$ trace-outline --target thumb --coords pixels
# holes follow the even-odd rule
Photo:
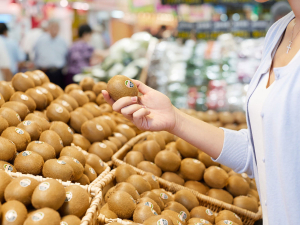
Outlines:
[[[147,94],[149,92],[153,90],[153,89],[141,82],[137,80],[132,80],[137,86],[137,87],[140,93],[141,92],[143,94]]]

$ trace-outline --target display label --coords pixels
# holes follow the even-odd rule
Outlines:
[[[94,169],[93,168],[89,168],[89,170],[92,174],[96,174]]]
[[[161,219],[157,221],[157,225],[168,225],[168,221],[165,219]]]
[[[66,192],[66,197],[65,202],[67,202],[71,201],[72,197],[72,192]]]
[[[32,220],[35,221],[41,221],[44,217],[44,213],[42,212],[38,212],[36,213],[32,216]]]
[[[19,128],[15,128],[16,133],[21,134],[21,135],[25,133],[24,132],[23,130]]]
[[[22,151],[22,156],[28,156],[32,154],[32,152],[30,151],[24,151],[23,153]]]
[[[14,210],[10,210],[8,211],[7,211],[5,215],[5,219],[9,222],[13,222],[17,219],[17,215],[18,216],[16,211]]]
[[[67,163],[65,161],[61,160],[57,160],[57,164],[58,163],[62,165],[65,165]]]
[[[20,186],[25,187],[29,186],[31,184],[31,180],[27,179],[22,179],[20,182]]]
[[[56,106],[55,109],[57,113],[62,113],[63,112],[63,108],[60,106]]]
[[[40,191],[44,191],[48,189],[49,189],[50,185],[50,183],[48,182],[44,182],[39,185],[39,189]]]
[[[22,93],[21,98],[22,100],[27,101],[29,99],[28,96],[27,96],[23,94]]]
[[[24,120],[26,121],[23,121],[23,123],[25,126],[29,126],[32,122],[28,120]]]
[[[9,171],[12,172],[13,171],[13,167],[12,166],[8,164],[4,164],[3,167],[5,171]]]
[[[134,86],[134,85],[130,80],[126,80],[125,82],[125,86],[129,88],[133,88]]]
[[[103,131],[103,127],[101,125],[97,124],[96,127],[99,131]]]
[[[168,199],[168,196],[164,193],[160,193],[160,197],[163,199]]]

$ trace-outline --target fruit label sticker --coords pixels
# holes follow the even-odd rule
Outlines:
[[[205,225],[202,223],[195,223],[195,225]]]
[[[40,89],[44,94],[48,94],[48,90],[44,88],[40,87]]]
[[[23,73],[21,74],[24,78],[28,78],[28,75],[27,75]]]
[[[156,211],[155,210],[151,208],[151,211],[154,215],[158,215]]]
[[[62,105],[66,107],[69,107],[69,103],[63,100],[62,101]]]
[[[113,134],[116,136],[114,137],[122,137],[122,134],[118,133]]]
[[[89,171],[93,174],[95,174],[95,170],[93,168],[89,168]]]
[[[199,164],[200,164],[200,161],[196,159],[193,159],[193,162]]]
[[[103,143],[99,143],[99,146],[102,148],[107,148],[107,145]]]
[[[235,217],[239,219],[240,221],[241,219],[238,215],[234,213]]]
[[[124,124],[121,126],[125,129],[129,129],[130,127],[128,125]]]
[[[112,119],[108,116],[104,116],[102,117],[108,120],[110,120]]]
[[[206,214],[210,216],[214,215],[213,214],[213,213],[210,209],[206,209]]]
[[[80,162],[75,158],[73,158],[73,161],[79,164]]]
[[[10,210],[6,212],[5,217],[8,222],[14,222],[17,218],[17,212],[14,210]]]
[[[209,224],[209,222],[203,219],[200,219],[200,222],[204,224]]]
[[[232,225],[234,223],[232,221],[228,220],[224,220],[224,224]]]
[[[178,221],[177,221],[178,225],[183,225]]]
[[[104,164],[102,160],[100,158],[99,162],[102,168],[103,166],[104,168]]]
[[[56,106],[55,110],[56,110],[57,113],[62,113],[63,112],[63,108],[60,106]]]
[[[28,156],[32,154],[32,152],[30,151],[24,151],[22,154],[22,156]]]
[[[156,177],[153,175],[152,174],[152,179],[155,181],[157,181]]]
[[[168,225],[168,221],[165,219],[161,219],[157,221],[157,225]]]
[[[19,128],[15,128],[16,133],[21,134],[21,135],[25,133],[24,132],[23,130]]]
[[[36,92],[41,95],[44,94],[39,90],[37,88]]]
[[[12,166],[8,164],[4,164],[3,167],[5,171],[9,171],[12,172],[13,171],[13,167]]]
[[[36,213],[32,216],[32,220],[35,221],[39,221],[43,219],[44,217],[44,213],[42,212],[38,212]]]
[[[57,160],[57,164],[58,163],[62,165],[65,165],[67,163],[65,161],[61,160]]]
[[[48,182],[44,182],[39,185],[39,189],[40,191],[44,191],[48,189],[49,189],[50,185],[50,183]]]
[[[55,84],[49,83],[49,85],[48,85],[52,90],[56,89],[56,88]]]
[[[71,128],[69,127],[68,126],[68,131],[72,134],[74,134]]]
[[[64,146],[63,143],[63,142],[60,138],[60,143],[63,147]]]
[[[187,217],[187,214],[183,211],[181,211],[178,216],[179,216],[180,220],[185,221]]]
[[[21,119],[19,115],[20,114],[16,114],[16,118],[17,117],[20,122],[21,120]]]
[[[23,94],[22,93],[21,98],[22,100],[27,101],[29,99],[28,96],[27,96]]]
[[[64,221],[62,221],[61,220],[60,225],[68,225],[68,223]]]
[[[27,179],[22,179],[20,182],[20,186],[25,187],[29,186],[31,184],[31,180]]]
[[[45,142],[39,141],[35,141],[35,143],[39,144],[43,144]]]
[[[134,85],[130,80],[126,80],[125,82],[125,86],[129,88],[133,88],[134,86]]]
[[[72,197],[72,192],[66,192],[66,197],[65,202],[67,202],[71,201]]]
[[[103,127],[101,125],[97,124],[96,127],[99,131],[103,131]]]
[[[164,193],[160,193],[160,197],[163,199],[168,199],[168,196]]]
[[[30,125],[32,122],[28,120],[24,120],[26,121],[23,121],[23,124],[26,126]]]
[[[144,205],[149,207],[152,208],[153,208],[153,204],[150,202],[145,202],[145,204]]]

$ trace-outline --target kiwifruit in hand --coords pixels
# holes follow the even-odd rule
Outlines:
[[[56,99],[53,101],[51,102],[54,103],[58,104],[64,107],[70,112],[74,111],[73,110],[73,109],[70,104],[66,101],[62,99],[56,98],[58,99]]]
[[[36,109],[36,104],[34,100],[29,96],[22,92],[18,92],[20,91],[16,92],[11,96],[10,101],[15,101],[20,102],[24,104],[28,107],[29,111],[32,112]]]
[[[101,105],[107,102],[105,100],[102,93],[101,93],[97,95],[99,96],[96,97],[96,103],[99,105]]]
[[[48,77],[43,71],[39,70],[36,70],[32,71],[32,72],[39,76],[40,80],[41,80],[42,84],[45,83],[51,82],[50,81]]]
[[[204,175],[203,177],[206,184],[212,188],[220,189],[224,188],[227,183],[228,177],[229,177],[225,170],[222,169],[222,168],[215,166],[211,166],[205,170]]]
[[[239,216],[236,214],[228,210],[223,210],[219,212],[215,218],[215,223],[217,223],[224,220],[229,220],[239,225],[243,225],[243,224]]]
[[[98,82],[95,84],[94,83],[93,89],[92,89],[95,94],[98,95],[102,93],[102,90],[106,90],[107,88],[107,84],[104,82],[100,82],[102,81]]]
[[[73,108],[71,109],[75,110],[77,107],[78,109],[78,103],[73,97],[68,94],[64,94],[60,96],[57,98],[65,101]]]
[[[179,156],[172,152],[167,150],[162,150],[164,151],[160,151],[156,156],[154,161],[157,166],[163,170],[161,171],[170,172],[177,172],[181,164],[181,160]]]
[[[144,179],[149,182],[149,183],[151,187],[151,189],[159,189],[160,187],[159,183],[155,176],[154,175],[149,173],[144,173],[146,174],[142,175],[143,179]]]
[[[76,159],[84,166],[86,162],[86,159],[83,153],[76,148],[77,147],[72,146],[68,146],[63,148],[60,154],[60,156],[68,156],[72,157]]]
[[[123,164],[118,167],[117,168],[115,173],[116,177],[116,181],[119,183],[121,182],[125,182],[127,179],[128,178],[132,175],[136,175],[137,173],[131,166],[124,164]]]
[[[156,194],[151,191],[146,191],[148,192],[144,192],[140,197],[144,199],[145,199],[149,198],[156,202],[159,207],[160,210],[156,210],[159,211],[160,211],[160,212],[164,210],[165,206],[163,201],[162,200],[159,196],[159,195]]]
[[[144,161],[144,157],[142,153],[137,151],[130,151],[126,156],[124,160],[125,162],[135,167],[137,167],[139,163],[142,163],[140,162]]]
[[[15,127],[9,127],[3,131],[1,135],[1,137],[6,138],[12,141],[15,145],[18,152],[25,150],[28,144],[31,140],[30,136],[28,132],[22,129]]]
[[[165,210],[171,210],[176,212],[180,215],[183,220],[188,221],[190,218],[190,214],[186,207],[185,207],[181,204],[175,201],[172,201],[168,202],[165,206]]]
[[[63,106],[60,105],[56,103],[51,103],[49,107],[48,105],[46,116],[51,120],[49,121],[61,121],[65,123],[69,123],[68,122],[70,118],[70,114],[68,110]]]
[[[39,141],[33,141],[29,143],[26,149],[30,151],[35,152],[42,156],[44,161],[45,162],[50,159],[52,159],[56,157],[56,153],[54,148],[50,145],[47,143]]]
[[[159,224],[170,225],[174,225],[170,217],[168,216],[162,215],[159,215],[150,217],[146,220],[145,220],[143,224],[146,225],[154,225]]]
[[[209,187],[200,182],[196,181],[188,181],[183,185],[186,187],[196,191],[202,194],[206,195],[209,190]]]
[[[179,138],[176,142],[176,149],[180,152],[183,157],[188,158],[197,158],[198,154],[198,149],[192,145],[182,139]]]
[[[25,93],[28,97],[29,96],[35,101],[36,105],[36,109],[39,110],[44,110],[42,109],[46,108],[47,104],[47,98],[39,89],[33,88],[28,89]]]
[[[155,210],[148,206],[144,205],[138,204],[133,214],[133,220],[135,223],[139,223],[141,224],[147,219],[153,216],[158,215],[158,214]]]
[[[152,162],[154,162],[156,155],[160,152],[160,148],[157,142],[153,140],[147,140],[149,141],[144,141],[141,145],[141,152],[142,152],[145,159],[146,160]]]
[[[122,219],[128,219],[133,216],[134,211],[136,208],[136,203],[132,196],[126,192],[122,191],[116,191],[108,198],[108,202],[107,203],[110,210],[117,214],[118,217]]]
[[[4,81],[0,81],[0,92],[2,95],[5,101],[5,102],[9,101],[9,100],[14,93],[15,92],[13,88],[7,83],[9,82]]]
[[[89,185],[90,183],[90,181],[88,177],[84,174],[77,180],[74,180],[74,183],[80,183],[82,185]]]
[[[52,130],[56,132],[60,137],[63,142],[63,145],[66,146],[70,146],[73,141],[73,132],[70,127],[66,124],[62,122],[58,121],[55,121],[51,123],[50,130]]]
[[[64,216],[61,220],[61,225],[80,225],[81,221],[77,216],[73,215],[66,215],[68,216]]]
[[[20,116],[21,120],[24,120],[28,113],[29,113],[29,109],[28,108],[25,104],[21,102],[14,101],[12,102],[7,102],[2,105],[1,108],[9,108],[15,111]]]
[[[10,183],[12,181],[12,177],[7,174],[6,172],[0,169],[0,181],[1,179],[0,186],[0,202],[3,202],[4,200],[4,193],[6,188]]]
[[[174,201],[174,199],[173,195],[172,195],[164,190],[165,189],[153,189],[152,192],[159,196],[160,196],[160,197],[165,205],[169,202],[172,201]]]
[[[44,208],[33,211],[29,216],[28,216],[24,224],[25,225],[45,225],[43,224],[52,225],[59,225],[61,220],[60,216],[58,212],[50,208]]]
[[[103,127],[99,124],[97,124],[92,121],[87,121],[81,125],[81,131],[82,135],[86,138],[91,142],[101,142],[104,138],[105,137]]]
[[[156,176],[160,177],[162,173],[161,169],[158,166],[151,162],[147,161],[143,161],[141,162],[137,165],[137,169],[138,168],[147,172],[154,174]],[[127,159],[127,156],[126,157]]]
[[[10,201],[8,201],[1,206],[2,212],[2,217],[1,224],[4,225],[10,225],[14,224],[19,225],[23,224],[27,217],[27,210],[25,206],[25,205],[18,201],[14,200]]]
[[[68,94],[74,98],[77,102],[79,106],[80,107],[89,102],[89,98],[86,96],[82,90],[73,90],[68,93]]]
[[[45,162],[42,172],[44,177],[47,177],[56,179],[60,179],[63,181],[72,181],[74,177],[74,172],[72,167],[64,161],[62,160],[52,159],[50,159]]]
[[[184,206],[190,211],[194,208],[198,206],[199,206],[199,202],[197,198],[191,191],[187,190],[180,190],[179,192],[178,190],[174,196],[174,200],[177,202],[178,202]]]
[[[66,86],[64,91],[66,92],[64,93],[68,93],[72,91],[73,90],[82,90],[82,87],[80,85],[73,83],[71,84],[70,84]]]
[[[9,125],[6,119],[0,115],[0,134],[7,128],[8,128]]]
[[[148,181],[145,180],[142,176],[138,175],[132,175],[125,180],[127,181],[125,182],[130,183],[135,187],[139,194],[142,194],[144,192],[149,191],[151,190],[151,186]]]
[[[88,139],[81,135],[82,134],[76,134],[76,132],[73,136],[73,144],[76,146],[78,146],[84,150],[86,150],[87,151],[91,145],[91,144]]]
[[[12,180],[7,186],[5,190],[4,195],[6,201],[16,200],[21,202],[22,203],[26,206],[27,206],[32,203],[31,202],[31,198],[34,190],[39,183],[38,181],[32,178],[28,177],[20,177]]]
[[[72,185],[65,188],[66,194],[65,201],[59,211],[62,216],[70,215],[74,215],[79,217],[80,219],[85,213],[89,206],[89,196],[87,192],[81,187],[77,185]]]
[[[49,129],[50,127],[50,123],[44,118],[33,113],[28,114],[25,118],[25,120],[28,120],[37,122],[42,129],[42,131],[45,131]]]
[[[200,206],[193,208],[190,213],[190,216],[193,218],[201,218],[206,220],[213,224],[215,223],[215,216],[213,212],[209,209],[205,207],[201,206]]]
[[[86,160],[86,163],[90,165],[95,171],[98,175],[102,173],[105,169],[105,165],[101,159],[96,155],[91,153],[92,154],[89,154],[85,156]]]
[[[59,160],[61,160],[65,162],[72,167],[72,168],[74,172],[74,176],[73,180],[77,180],[80,179],[83,174],[84,168],[80,162],[76,159],[72,157],[68,156],[63,156],[59,157]]]
[[[233,200],[233,196],[228,192],[222,189],[210,189],[207,194],[208,196],[219,200],[227,203],[232,204]]]
[[[94,142],[90,147],[88,150],[89,153],[92,153],[98,156],[105,162],[106,162],[110,161],[112,156],[114,152],[113,151],[110,147],[103,143],[99,142]]]
[[[213,161],[209,155],[203,152],[201,152],[200,154],[199,152],[198,159],[199,160],[205,165],[206,169],[207,168],[211,166],[220,166],[220,164],[216,162]]]
[[[241,176],[237,175],[233,175],[228,178],[228,182],[226,186],[227,191],[233,195],[234,196],[247,195],[250,189],[250,187],[247,181]]]
[[[92,90],[93,90],[93,86],[95,85],[95,82],[93,78],[91,77],[87,77],[83,78],[80,82],[79,85],[82,89],[83,91]]]
[[[41,133],[39,140],[47,143],[51,145],[55,150],[57,156],[59,155],[64,146],[63,147],[63,143],[60,137],[55,131],[51,130],[46,130]]]
[[[204,173],[205,167],[203,163],[196,159],[186,158],[181,161],[180,172],[183,176],[185,180],[191,180],[198,181],[202,179]]]
[[[137,200],[141,197],[140,196],[135,187],[131,184],[126,182],[121,182],[123,183],[118,183],[115,187],[114,191],[124,191],[131,195],[132,196],[134,200]]]
[[[53,84],[55,83],[48,82],[50,83],[45,83],[41,86],[44,87],[46,89],[52,94],[53,98],[54,99],[58,98],[60,95],[64,94],[63,90],[57,85]]]
[[[166,172],[160,177],[170,182],[172,182],[180,185],[184,185],[185,182],[184,179],[179,176],[175,173],[171,172]]]
[[[44,165],[44,161],[42,156],[35,152],[29,151],[26,150],[17,155],[14,161],[14,165],[18,172],[20,172],[24,174],[30,174],[37,175],[41,174]]]
[[[8,122],[9,126],[17,126],[21,121],[21,119],[19,115],[13,110],[9,108],[0,108],[0,115]]]
[[[84,169],[84,174],[88,177],[90,182],[92,182],[97,178],[97,174],[93,168],[94,167],[92,167],[88,164],[86,162]]]
[[[31,138],[31,142],[32,141],[38,140],[42,132],[42,129],[35,121],[25,120],[23,122],[19,123],[17,127],[28,132]]]
[[[0,170],[13,172],[17,172],[16,168],[11,164],[5,161],[0,161]]]
[[[247,196],[238,196],[233,199],[233,205],[237,206],[244,209],[251,211],[255,213],[258,212],[258,203],[254,198]]]
[[[9,140],[5,138],[1,137],[0,138],[0,160],[7,161],[11,161],[15,157],[16,151],[16,147],[14,143],[13,143]]]
[[[107,86],[107,90],[112,99],[115,101],[123,97],[132,96],[138,96],[138,89],[136,85],[132,80],[125,76],[121,75],[116,75],[108,81]]]
[[[17,91],[22,91],[24,92],[29,89],[35,87],[35,84],[32,78],[31,78],[27,75],[24,73],[18,73],[14,75],[12,79],[12,84],[13,88]]]
[[[155,132],[153,133],[152,133],[147,136],[147,140],[155,140],[159,145],[161,150],[164,150],[165,148],[165,141],[162,135],[161,136],[159,132]]]
[[[118,132],[124,135],[127,139],[128,140],[129,140],[134,137],[136,136],[136,132],[126,124],[120,124],[116,126],[115,131],[116,132]]]

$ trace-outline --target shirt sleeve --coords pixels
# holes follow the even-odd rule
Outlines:
[[[0,42],[0,67],[1,69],[6,68],[10,68],[10,64],[11,64],[8,52],[3,42],[1,40]]]
[[[250,139],[249,130],[247,129],[243,129],[239,131],[235,131],[223,128],[220,128],[224,130],[224,134],[225,136],[223,146],[221,153],[217,159],[211,159],[214,161],[229,167],[233,169],[236,173],[247,173],[249,177],[254,177],[253,166],[253,161],[254,157],[253,155],[253,151]]]

